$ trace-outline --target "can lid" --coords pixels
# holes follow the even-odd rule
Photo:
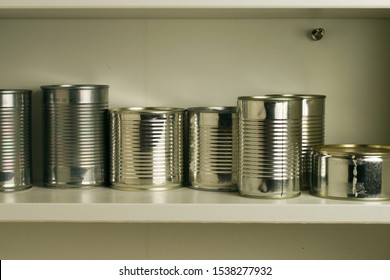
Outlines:
[[[335,144],[331,145],[322,145],[313,147],[313,151],[318,154],[322,155],[337,156],[350,156],[354,155],[361,156],[377,156],[390,155],[390,146],[365,144]]]
[[[0,89],[0,94],[28,94],[32,93],[32,90],[26,89]]]
[[[262,95],[260,96],[242,96],[238,97],[238,100],[253,101],[285,101],[302,100],[302,98],[298,96],[294,96],[290,95],[286,96],[280,95]]]
[[[106,88],[110,87],[108,85],[94,84],[60,84],[56,85],[45,85],[41,86],[41,89],[46,89],[44,90],[53,89],[70,89],[68,90],[76,89],[80,90],[81,89],[90,89],[88,90],[95,89],[99,89]]]
[[[187,111],[197,113],[235,113],[237,109],[236,107],[232,106],[212,106],[210,107],[193,107],[187,108]]]
[[[130,114],[139,113],[149,113],[156,114],[167,113],[184,112],[185,110],[184,108],[170,107],[127,107],[125,108],[119,108],[111,109],[110,112],[113,113],[126,113]]]
[[[279,96],[290,97],[298,97],[304,99],[322,99],[326,98],[326,95],[314,94],[281,94],[277,94],[271,93],[273,94],[268,94],[265,96],[271,96],[275,97]]]

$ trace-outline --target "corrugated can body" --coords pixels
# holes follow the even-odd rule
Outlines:
[[[0,89],[0,191],[9,191],[22,190],[32,186],[31,142],[31,95],[32,91],[28,90],[10,89]]]
[[[43,165],[44,171],[43,182],[45,186],[63,188],[100,186],[108,183],[108,85],[54,85],[52,86],[42,86],[43,94],[44,160]]]
[[[266,96],[283,97],[296,97],[301,98],[302,102],[302,143],[301,156],[302,160],[301,165],[301,184],[300,189],[305,191],[309,189],[312,178],[311,169],[312,171],[312,165],[310,153],[311,147],[323,145],[325,140],[325,102],[326,96],[313,94],[269,94]]]
[[[141,189],[148,190],[161,190],[181,187],[183,183],[183,135],[184,109],[178,108],[152,107],[136,107],[132,108],[113,109],[110,113],[111,135],[111,156],[110,179],[112,187],[116,189],[127,190]]]
[[[326,97],[322,95],[297,95],[302,98],[302,157],[301,190],[308,190],[310,186],[312,178],[312,174],[311,147],[323,145],[325,140],[325,101]]]
[[[310,188],[310,193],[317,196],[329,198],[356,200],[385,200],[390,199],[390,146],[370,145],[342,144],[340,145],[326,145],[314,147],[312,152],[313,164],[313,183]]]
[[[300,193],[300,179],[301,147],[302,141],[301,136],[302,102],[300,98],[292,97],[253,96],[251,97],[239,97],[238,102],[239,130],[239,180],[238,182],[240,194],[244,196],[266,198],[286,198],[298,196]]]
[[[204,190],[227,191],[237,191],[238,167],[237,168],[238,156],[238,123],[236,107],[196,107],[188,109],[189,127],[189,179],[192,188]]]

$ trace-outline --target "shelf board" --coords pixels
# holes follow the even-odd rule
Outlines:
[[[186,188],[158,192],[146,191],[120,191],[107,188],[61,190],[39,187],[34,187],[25,191],[0,193],[0,222],[98,222],[139,223],[282,223],[297,224],[301,223],[356,224],[390,224],[390,201],[347,201],[317,198],[306,193],[297,198],[281,200],[272,200],[245,198],[233,193],[199,191]]]
[[[0,3],[0,19],[17,18],[140,18],[390,18],[390,3],[386,0],[374,0],[370,1],[354,0],[341,1],[331,0],[319,0],[315,1],[301,0],[290,1],[286,0],[199,0],[151,0],[147,1],[141,0],[123,0],[101,1],[85,0],[81,1],[73,0],[63,1],[35,0],[31,1],[19,0],[5,0]]]

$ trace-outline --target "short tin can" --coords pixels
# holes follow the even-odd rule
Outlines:
[[[276,198],[274,199],[297,197],[300,193],[300,178],[301,148],[302,142],[301,138],[302,102],[301,98],[293,97],[253,96],[244,96],[238,98],[239,140],[239,176],[238,183],[240,194],[244,196],[263,198]]]
[[[74,188],[102,186],[108,184],[108,85],[101,85],[86,84],[82,85],[52,85],[42,86],[43,94],[43,142],[44,156],[43,165],[44,171],[43,182],[45,186],[57,188]]]
[[[337,145],[323,145],[312,148],[313,172],[313,178],[310,190],[311,194],[321,197],[330,198],[356,200],[381,200],[390,199],[390,146],[374,145],[341,144]]]
[[[312,175],[311,173],[312,167],[310,150],[312,146],[324,145],[325,139],[325,105],[326,97],[325,95],[309,94],[271,94],[268,96],[287,96],[298,97],[302,99],[302,143],[301,156],[302,160],[301,165],[301,183],[300,190],[309,190]]]
[[[238,159],[238,124],[236,107],[194,107],[188,109],[189,129],[189,174],[190,186],[195,189],[217,191],[238,191],[237,183],[238,175],[238,169],[237,165]]]
[[[123,190],[164,190],[181,187],[183,184],[183,135],[184,109],[180,108],[162,107],[133,107],[127,108],[111,109],[110,114],[111,146],[110,150],[111,156],[110,179],[112,188]]]
[[[0,191],[14,191],[26,189],[32,187],[32,177],[31,122],[31,90],[21,89],[0,89]]]

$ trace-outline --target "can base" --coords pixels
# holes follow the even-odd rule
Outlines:
[[[59,184],[52,184],[44,183],[43,186],[47,188],[54,189],[91,189],[100,187],[104,187],[107,185],[105,184],[87,184],[83,185],[79,184],[80,185],[72,184],[65,184],[67,183]]]
[[[385,201],[390,200],[390,197],[357,197],[353,196],[343,197],[332,196],[320,194],[318,193],[310,192],[310,195],[321,198],[337,200],[341,200],[358,201],[373,201],[371,202]]]
[[[273,200],[280,199],[284,199],[295,198],[299,196],[300,196],[301,193],[299,192],[295,193],[283,194],[265,195],[256,195],[244,193],[240,192],[240,195],[244,197],[250,198],[263,199],[275,199]]]
[[[110,187],[117,190],[128,191],[164,191],[168,190],[181,188],[183,186],[180,184],[160,185],[159,186],[153,185],[129,185],[116,183],[112,183]]]
[[[8,192],[21,191],[29,189],[33,186],[31,185],[27,185],[23,186],[16,186],[8,187],[0,186],[0,192]]]
[[[236,186],[211,186],[195,184],[196,185],[189,185],[189,188],[196,190],[204,191],[223,192],[236,192],[238,191],[238,187]]]

